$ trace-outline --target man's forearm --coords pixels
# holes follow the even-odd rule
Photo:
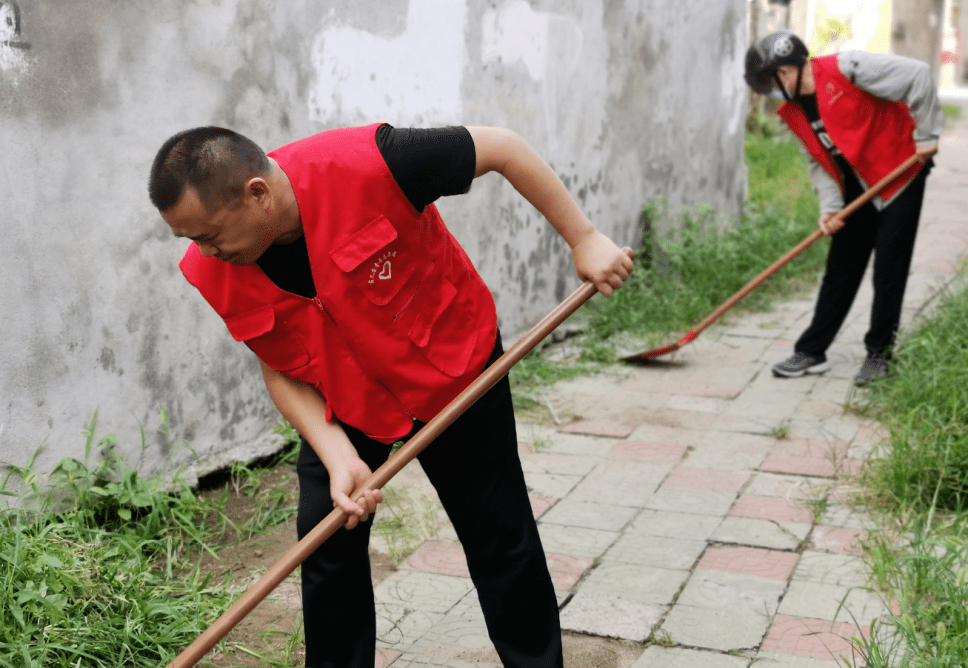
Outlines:
[[[310,385],[297,380],[273,369],[260,360],[264,379],[270,396],[279,411],[311,446],[328,470],[339,459],[345,461],[348,456],[357,457],[355,449],[338,422],[326,422],[326,403],[322,396]]]

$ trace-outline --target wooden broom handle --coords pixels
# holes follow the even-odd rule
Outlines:
[[[592,283],[586,282],[514,344],[369,477],[350,497],[356,499],[367,490],[380,489],[397,473],[495,384],[508,373],[513,366],[597,291]],[[343,510],[335,509],[285,554],[224,613],[188,647],[169,664],[167,668],[191,668],[320,545],[347,521],[348,516]]]

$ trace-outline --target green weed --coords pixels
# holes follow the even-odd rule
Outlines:
[[[908,667],[951,667],[968,665],[968,456],[968,291],[947,296],[931,317],[920,323],[897,347],[890,377],[854,397],[866,413],[879,420],[888,430],[883,456],[869,460],[861,477],[863,491],[858,498],[880,514],[884,528],[872,536],[865,545],[871,580],[887,600],[895,602],[895,611],[872,625],[869,637],[852,640],[861,658],[869,668]]]
[[[6,465],[3,492],[20,500],[16,507],[0,509],[0,665],[13,667],[87,667],[156,666],[168,662],[210,624],[230,602],[227,584],[203,577],[197,565],[200,550],[211,550],[208,542],[222,525],[211,506],[199,500],[177,476],[162,489],[161,482],[143,479],[116,454],[117,441],[112,434],[95,441],[96,415],[85,432],[85,459],[64,458],[52,473],[50,491],[43,492],[32,461],[21,467]],[[15,481],[21,484],[17,493],[6,489]],[[95,450],[98,458],[92,464],[87,461]]]

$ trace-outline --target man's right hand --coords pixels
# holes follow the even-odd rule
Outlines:
[[[821,214],[818,223],[820,229],[825,236],[831,236],[844,227],[845,221],[835,213],[828,213],[826,214]]]
[[[381,490],[368,490],[354,501],[348,496],[362,484],[372,473],[367,464],[357,457],[352,457],[326,466],[330,476],[331,497],[335,507],[347,513],[349,517],[345,524],[345,529],[352,529],[360,522],[365,521],[374,513],[378,504],[383,501],[383,495]]]

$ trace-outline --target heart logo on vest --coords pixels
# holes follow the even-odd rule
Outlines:
[[[383,265],[381,270],[378,276],[379,279],[383,280],[387,280],[391,278],[391,261],[386,261]]]

